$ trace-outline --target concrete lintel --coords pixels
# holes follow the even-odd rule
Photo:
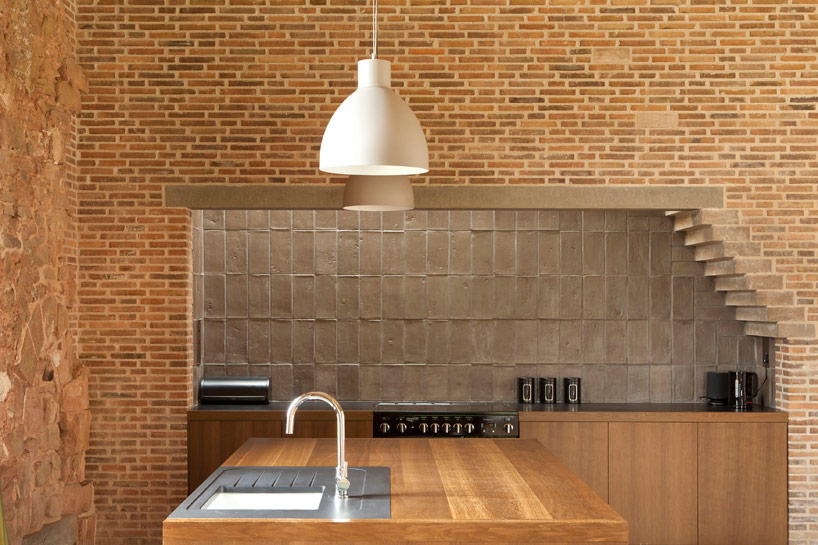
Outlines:
[[[566,185],[445,185],[438,186],[416,185],[414,189],[416,210],[449,209],[565,209],[677,210],[712,208],[722,208],[724,204],[724,189],[720,186],[632,185],[590,185],[586,186]],[[210,185],[165,185],[165,204],[169,207],[184,207],[194,209],[341,209],[343,185]]]

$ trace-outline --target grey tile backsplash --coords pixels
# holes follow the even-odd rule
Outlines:
[[[346,211],[200,211],[194,213],[194,319],[202,322],[197,375],[262,375],[272,377],[274,399],[287,400],[309,389],[324,390],[346,400],[513,400],[515,376],[582,376],[584,402],[692,401],[703,394],[706,371],[756,367],[761,358],[761,340],[743,335],[743,328],[681,238],[662,214],[614,211],[422,211],[360,214]]]

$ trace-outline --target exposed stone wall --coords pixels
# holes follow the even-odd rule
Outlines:
[[[741,223],[752,226],[751,237],[814,322],[818,317],[818,180],[814,166],[818,137],[815,125],[818,1],[778,2],[545,2],[541,1],[419,2],[382,3],[380,56],[393,61],[393,85],[416,112],[428,136],[431,172],[418,183],[718,184],[726,188],[727,206],[741,210]],[[184,493],[185,405],[189,398],[191,361],[189,212],[162,208],[161,193],[164,183],[324,183],[329,179],[317,171],[319,138],[332,112],[355,85],[354,62],[369,55],[369,8],[348,1],[267,3],[190,0],[180,4],[128,2],[115,5],[86,0],[79,4],[80,59],[91,79],[91,94],[81,119],[80,276],[82,354],[91,362],[92,406],[97,418],[88,473],[99,485],[100,543],[159,543],[161,520]],[[793,435],[792,467],[815,478],[818,435],[813,426],[804,426],[805,434]],[[818,509],[814,482],[806,478],[792,484],[791,495],[805,513]],[[791,543],[818,542],[818,518],[792,524]],[[818,389],[803,375],[794,375],[777,397],[799,396],[798,388]],[[810,422],[809,406],[793,402],[793,417]],[[791,347],[776,343],[782,354]]]
[[[76,213],[75,116],[80,108],[80,93],[88,89],[86,79],[75,61],[75,19],[72,5],[46,0],[7,0],[0,14],[0,210],[0,478],[9,536],[13,545],[52,522],[78,514],[79,544],[93,543],[92,486],[85,477],[85,460],[91,415],[88,409],[87,373],[77,354],[74,334],[76,303]]]

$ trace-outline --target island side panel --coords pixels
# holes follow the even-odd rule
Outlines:
[[[370,543],[376,535],[382,537],[376,543],[470,543],[483,545],[509,543],[551,545],[579,545],[607,543],[611,545],[627,545],[627,539],[623,536],[621,523],[608,521],[587,522],[541,521],[471,521],[465,522],[443,521],[389,521],[360,519],[355,521],[339,522],[323,520],[274,520],[256,519],[252,521],[232,519],[214,520],[192,520],[178,519],[164,521],[164,545],[267,545],[271,542],[292,544],[345,543]]]
[[[582,480],[537,441],[531,440],[497,440],[500,449],[526,481],[529,487],[555,520],[597,521],[608,520],[616,520],[621,523],[623,538],[627,538],[627,522]]]

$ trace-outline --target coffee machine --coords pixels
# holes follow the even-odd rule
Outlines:
[[[720,372],[707,372],[706,392],[707,404],[713,406],[727,406],[742,410],[752,407],[755,398],[759,392],[758,383],[758,377],[755,372],[743,371]]]
[[[755,372],[741,371],[732,371],[728,373],[728,383],[729,387],[728,394],[728,405],[737,409],[742,410],[752,406],[754,399],[758,392],[758,377]]]

